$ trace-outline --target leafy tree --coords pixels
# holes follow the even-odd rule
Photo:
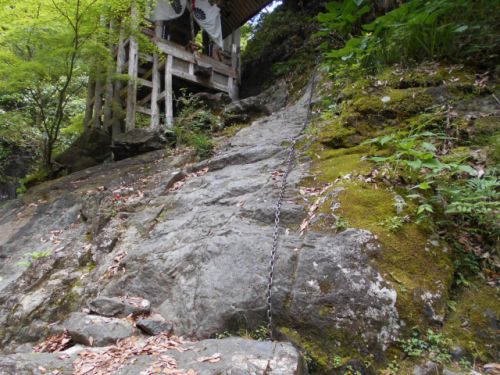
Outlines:
[[[54,148],[59,138],[61,129],[68,120],[69,110],[83,93],[88,74],[89,56],[99,54],[100,49],[95,36],[99,29],[99,14],[102,7],[98,0],[40,0],[36,1],[2,1],[0,8],[0,17],[5,21],[0,32],[0,89],[2,93],[21,93],[27,105],[26,109],[35,125],[43,133],[43,154],[44,164],[48,167],[52,166]]]

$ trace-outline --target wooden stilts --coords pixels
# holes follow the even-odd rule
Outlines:
[[[101,127],[102,123],[101,124],[102,106],[102,99],[103,89],[104,85],[102,79],[98,79],[96,82],[95,87],[95,96],[93,112],[93,125],[96,129]],[[103,74],[99,73],[97,74],[101,75]]]
[[[156,52],[153,56],[152,81],[153,84],[151,96],[151,129],[158,129],[160,124],[160,109],[158,103],[160,91],[161,88],[159,66],[159,57]],[[157,21],[155,23],[155,36],[158,38],[161,38],[162,26],[161,22]]]
[[[112,123],[112,137],[113,139],[122,132],[121,124],[122,118],[122,105],[121,100],[120,93],[123,87],[122,81],[118,79],[114,84],[114,89],[112,107],[113,118]],[[117,52],[117,56],[116,73],[119,75],[123,74],[125,68],[126,60],[126,53],[124,37],[124,32],[122,28],[120,34]]]
[[[129,80],[127,90],[127,100],[126,111],[125,130],[127,131],[131,130],[135,127],[136,113],[137,88],[138,68],[139,57],[138,44],[133,34],[129,39],[129,51],[128,72]],[[132,5],[132,17],[133,29],[136,29],[138,15],[136,6]]]
[[[104,128],[107,132],[111,129],[112,125],[113,111],[112,112],[113,94],[113,87],[112,76],[114,69],[112,64],[109,64],[106,75],[105,92],[104,97],[105,101],[104,108]],[[113,46],[112,34],[114,27],[113,21],[110,21],[109,26],[109,37],[108,44],[109,52],[112,59],[114,55],[113,52],[114,49]]]
[[[172,75],[173,57],[168,54],[165,66],[165,111],[166,121],[167,127],[173,127],[173,96]]]
[[[95,90],[95,83],[92,77],[90,77],[88,83],[87,93],[86,106],[84,120],[84,129],[88,129],[92,126],[91,122],[93,114],[93,109]]]
[[[232,100],[237,100],[239,95],[238,90],[238,80],[232,77],[229,77],[228,82],[228,86],[229,96],[230,96]],[[238,48],[236,44],[232,44],[231,51],[231,66],[233,70],[236,70],[238,66]]]

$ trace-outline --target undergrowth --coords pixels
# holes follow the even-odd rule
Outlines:
[[[378,72],[385,66],[396,63],[410,64],[427,60],[442,60],[450,62],[465,62],[486,67],[494,67],[498,60],[500,48],[500,29],[496,26],[500,23],[499,0],[412,0],[364,25],[359,27],[370,8],[368,0],[345,0],[340,4],[334,2],[327,4],[327,12],[318,15],[318,20],[322,26],[319,35],[329,40],[344,41],[343,48],[333,49],[326,41],[322,46],[327,49],[326,55],[337,74],[343,68],[348,70],[351,76]]]
[[[177,146],[189,146],[194,148],[198,156],[203,159],[210,157],[213,153],[215,143],[212,137],[212,133],[220,127],[220,118],[212,113],[202,102],[199,98],[183,90],[180,96],[177,100],[177,104],[180,108],[179,114],[176,118],[173,130],[175,134]]]

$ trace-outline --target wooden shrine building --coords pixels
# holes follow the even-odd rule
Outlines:
[[[86,128],[103,128],[114,135],[134,129],[139,121],[143,128],[146,122],[151,129],[172,126],[175,113],[174,96],[181,87],[201,89],[210,92],[225,92],[233,99],[237,99],[240,80],[240,27],[272,1],[269,0],[157,0],[156,8],[143,14],[150,14],[139,31],[157,46],[154,53],[148,53],[140,50],[137,36],[121,37],[116,47],[112,47],[116,65],[105,74],[98,74],[99,79],[89,80],[87,102],[84,123]],[[131,8],[132,23],[139,24],[137,9]],[[112,78],[128,74],[128,80]],[[194,39],[201,29],[202,38],[198,37],[198,44]]]

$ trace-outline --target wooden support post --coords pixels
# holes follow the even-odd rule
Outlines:
[[[101,124],[102,106],[102,99],[103,89],[104,85],[103,84],[102,77],[98,77],[100,78],[96,81],[95,90],[95,96],[93,113],[93,117],[94,123],[93,125],[96,129],[101,127],[102,123]],[[98,72],[98,75],[102,76],[102,72]]]
[[[85,130],[89,129],[92,126],[91,122],[93,115],[93,107],[95,91],[95,83],[92,77],[89,77],[88,83],[87,94],[86,105],[84,121],[84,126]]]
[[[234,77],[229,77],[228,80],[228,86],[229,96],[230,96],[232,100],[237,100],[239,95],[238,90],[238,79],[232,78]],[[236,44],[232,44],[231,51],[231,66],[234,72],[238,69],[238,48]]]
[[[166,123],[167,127],[173,127],[173,99],[172,74],[173,58],[171,55],[167,55],[167,58],[165,66],[165,109]]]
[[[112,123],[112,139],[115,139],[116,136],[122,132],[121,124],[122,118],[122,101],[120,95],[122,88],[122,83],[120,79],[117,79],[114,84],[114,93],[112,107],[113,118]],[[119,75],[123,74],[125,68],[126,58],[126,53],[123,28],[122,28],[119,39],[117,53],[117,58],[116,73]]]
[[[159,128],[160,122],[160,111],[158,103],[161,87],[159,67],[159,57],[156,52],[153,56],[152,81],[153,84],[151,96],[151,129],[155,130]],[[161,38],[162,26],[161,22],[157,21],[155,23],[155,36],[158,38]]]
[[[137,87],[138,70],[139,56],[138,45],[134,35],[131,35],[129,39],[129,51],[128,72],[129,80],[127,90],[127,100],[126,111],[125,130],[127,131],[131,130],[135,127],[136,113]],[[136,5],[133,3],[131,12],[132,14],[132,33],[136,30],[138,14]]]
[[[104,97],[105,102],[104,107],[104,128],[107,132],[112,128],[113,108],[113,87],[112,76],[114,69],[112,64],[109,64],[106,74],[105,92]],[[113,60],[114,53],[113,40],[112,36],[114,28],[113,20],[111,20],[109,24],[109,35],[108,44],[109,54]]]

